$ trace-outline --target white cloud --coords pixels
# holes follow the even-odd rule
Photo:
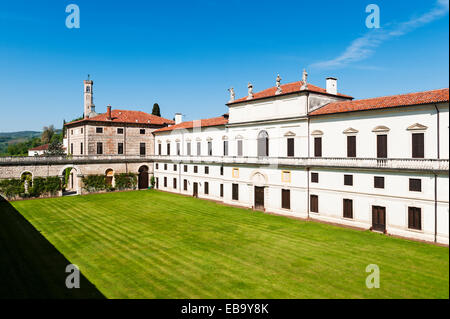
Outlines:
[[[309,66],[315,68],[333,68],[344,67],[351,63],[360,61],[365,59],[374,53],[375,49],[384,42],[393,38],[401,36],[410,32],[422,26],[448,14],[449,10],[449,0],[438,0],[434,7],[429,11],[417,17],[401,23],[391,24],[386,24],[384,28],[372,29],[362,36],[356,39],[346,48],[344,52],[337,57],[333,59],[328,60],[315,63]]]

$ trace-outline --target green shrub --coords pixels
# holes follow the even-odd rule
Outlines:
[[[84,184],[83,188],[89,192],[93,192],[110,189],[109,188],[111,186],[107,185],[105,175],[89,175],[82,178],[83,184]]]
[[[115,187],[120,190],[131,189],[135,189],[137,184],[137,175],[132,173],[123,173],[121,174],[115,174]]]
[[[37,177],[33,179],[33,184],[30,190],[30,195],[34,197],[38,197],[44,194],[56,195],[58,191],[62,190],[62,181],[59,177],[53,176],[52,176],[45,178],[41,177]]]
[[[18,196],[23,196],[24,192],[25,194],[24,181],[21,179],[7,179],[5,180],[0,180],[0,193],[4,195],[5,197],[9,199],[14,198]]]

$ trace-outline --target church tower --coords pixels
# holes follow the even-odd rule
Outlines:
[[[93,116],[97,115],[95,111],[95,106],[93,102],[93,82],[94,81],[90,80],[90,76],[88,74],[88,79],[84,81],[84,118],[89,118]]]

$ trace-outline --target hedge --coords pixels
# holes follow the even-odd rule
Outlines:
[[[83,188],[89,192],[95,192],[110,189],[110,185],[107,185],[105,175],[88,175],[82,178],[82,180],[84,185]]]
[[[0,180],[0,193],[4,195],[5,197],[9,199],[14,198],[20,196],[24,196],[25,190],[24,185],[24,181],[21,179],[6,179],[4,180]]]
[[[114,175],[115,181],[115,187],[120,190],[131,189],[135,189],[137,185],[137,175],[132,173],[123,173],[121,174],[116,174]]]
[[[25,193],[25,181],[28,178],[14,179],[0,180],[0,193],[4,195],[9,199],[19,197],[25,198],[26,197],[38,197],[44,194],[56,195],[58,191],[62,190],[62,183],[60,177],[35,177],[32,181],[28,190],[28,194]]]

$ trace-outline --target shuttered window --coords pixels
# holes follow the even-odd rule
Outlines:
[[[350,199],[343,199],[343,217],[346,218],[353,218],[353,201]]]
[[[176,143],[176,147],[177,155],[179,156],[181,154],[180,143]]]
[[[220,184],[220,197],[223,197],[224,195],[224,185],[222,184]]]
[[[167,170],[167,166],[168,168],[167,164],[164,164],[164,170]]]
[[[83,155],[84,148],[83,147],[83,143],[81,143],[80,146],[80,154]]]
[[[118,154],[123,154],[123,143],[118,143]]]
[[[191,143],[187,143],[187,148],[186,146],[187,154],[189,157],[191,154]]]
[[[175,178],[173,178],[173,188],[176,189],[177,189],[177,179]]]
[[[73,154],[73,143],[71,143],[70,152],[70,154]]]
[[[207,196],[209,193],[209,182],[204,182],[204,192]]]
[[[375,176],[374,179],[374,187],[377,188],[384,188],[385,186],[385,182],[384,177]]]
[[[319,212],[319,208],[318,197],[317,195],[310,195],[310,211],[313,212],[317,213]]]
[[[173,166],[173,170],[176,171],[177,171],[177,164],[174,164]]]
[[[172,154],[170,152],[170,143],[167,143],[167,155],[168,155]]]
[[[103,144],[102,142],[98,142],[97,145],[97,154],[99,155],[103,154]]]
[[[204,169],[205,174],[209,174],[209,166],[205,166]]]
[[[347,157],[356,157],[356,136],[347,136]]]
[[[424,158],[424,133],[413,133],[412,136],[412,157],[415,158]]]
[[[140,155],[146,155],[146,144],[144,143],[140,143]]]
[[[352,186],[353,184],[353,175],[344,175],[344,185],[348,186]]]
[[[412,191],[421,192],[421,179],[409,179],[409,190]]]
[[[228,141],[223,141],[223,154],[224,156],[228,156]]]
[[[311,173],[311,182],[314,183],[318,183],[319,181],[319,174],[317,173]]]
[[[290,209],[290,190],[284,189],[282,189],[282,208],[285,209]]]
[[[167,177],[164,177],[164,187],[167,187]]]
[[[322,138],[320,137],[315,137],[314,140],[314,156],[317,157],[321,157],[322,155]]]
[[[184,165],[184,172],[187,172],[188,170],[188,165]]]
[[[232,199],[235,200],[239,200],[239,185],[237,184],[232,184]]]
[[[158,144],[158,155],[161,155],[162,151],[162,144]]]
[[[387,158],[387,135],[381,134],[382,135],[377,135],[377,158]]]
[[[201,142],[197,142],[197,155],[200,156],[201,154]]]
[[[421,208],[415,207],[408,207],[408,228],[412,229],[421,230]]]
[[[187,191],[188,189],[188,181],[185,179],[184,178],[183,187],[184,191]]]
[[[198,166],[194,166],[194,173],[198,173]]]
[[[261,131],[258,135],[257,143],[258,151],[258,156],[269,156],[269,137],[267,132],[265,131]]]
[[[224,175],[224,168],[222,165],[220,168],[220,174],[221,176]]]
[[[209,140],[207,146],[208,144],[208,155],[211,156],[212,156],[212,142],[210,141]]]
[[[238,140],[237,143],[237,154],[238,156],[242,156],[243,154],[243,142],[242,140]]]
[[[288,138],[287,141],[287,156],[289,157],[293,157],[294,155],[294,138]]]

